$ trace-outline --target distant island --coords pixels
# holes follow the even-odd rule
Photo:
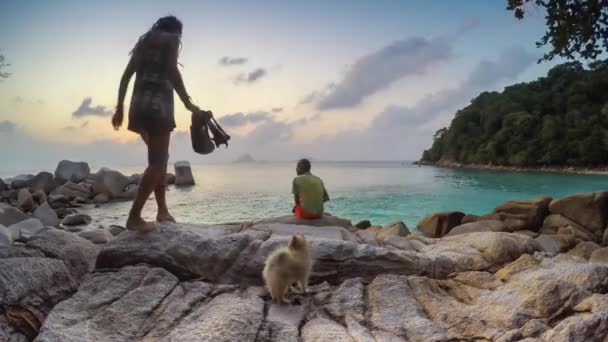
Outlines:
[[[605,169],[608,165],[608,80],[608,60],[592,62],[586,69],[580,62],[569,62],[553,67],[546,76],[532,82],[516,84],[505,88],[503,92],[484,92],[472,100],[471,104],[457,112],[449,127],[438,130],[434,136],[434,141],[430,149],[424,151],[419,164],[430,164],[439,166],[505,168],[560,169]]]
[[[244,154],[232,162],[235,163],[256,163],[257,161],[249,154]]]

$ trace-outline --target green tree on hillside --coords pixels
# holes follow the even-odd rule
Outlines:
[[[442,159],[464,163],[522,166],[608,166],[608,78],[608,61],[595,61],[586,68],[579,62],[570,62],[555,66],[544,76],[535,81],[508,86],[501,92],[485,92],[473,99],[470,105],[458,111],[449,128],[437,131],[432,146],[423,153],[422,161],[436,162]]]
[[[516,18],[523,19],[529,9],[534,6],[542,8],[546,13],[545,17],[547,29],[544,35],[537,43],[538,47],[549,45],[551,49],[539,62],[543,60],[550,60],[557,56],[565,57],[569,59],[574,59],[578,56],[584,59],[595,59],[602,53],[608,50],[608,0],[507,0],[507,9],[513,11]]]

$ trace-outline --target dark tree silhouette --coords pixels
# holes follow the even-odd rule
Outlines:
[[[10,73],[2,70],[11,64],[6,63],[6,59],[4,55],[0,54],[0,79],[4,79],[9,77],[10,75]]]
[[[608,51],[608,0],[507,0],[507,9],[514,12],[514,16],[519,19],[523,19],[530,6],[538,6],[544,9],[547,29],[543,37],[536,43],[538,47],[549,45],[551,49],[539,61],[548,61],[557,56],[573,59],[580,57],[584,59],[594,59],[602,53]]]

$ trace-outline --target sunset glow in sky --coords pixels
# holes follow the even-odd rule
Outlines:
[[[119,80],[134,43],[160,16],[175,14],[184,24],[180,61],[187,89],[198,107],[212,110],[233,137],[230,148],[206,157],[194,155],[188,141],[189,115],[176,96],[176,128],[170,158],[201,162],[230,161],[245,152],[263,160],[290,160],[305,156],[327,160],[417,160],[437,129],[448,125],[456,110],[484,90],[500,90],[506,85],[538,78],[557,62],[535,64],[541,52],[534,44],[544,31],[543,14],[534,13],[524,21],[517,21],[506,9],[506,0],[442,1],[107,1],[51,1],[5,0],[0,13],[0,52],[9,60],[11,77],[0,82],[0,158],[13,161],[15,169],[55,164],[58,159],[82,159],[105,165],[136,164],[145,161],[142,142],[124,128],[114,132],[109,121],[115,104]]]

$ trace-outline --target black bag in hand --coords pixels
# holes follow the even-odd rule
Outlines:
[[[191,118],[191,125],[190,129],[192,146],[195,152],[201,154],[208,154],[214,151],[215,148],[222,144],[228,145],[228,141],[230,137],[215,120],[211,112],[204,112],[193,112]],[[213,136],[213,138],[210,137],[209,130]]]

